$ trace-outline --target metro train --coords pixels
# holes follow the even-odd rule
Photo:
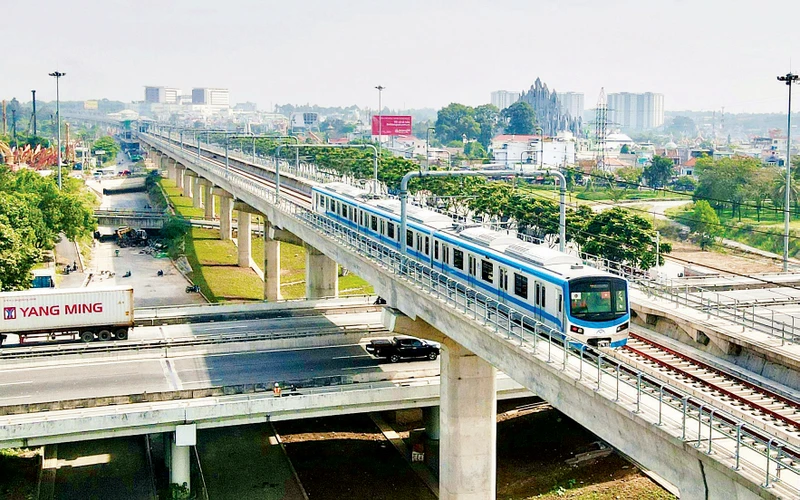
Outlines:
[[[567,342],[597,347],[621,347],[627,343],[630,321],[627,280],[584,264],[579,258],[544,246],[522,241],[514,236],[481,227],[465,227],[446,215],[409,204],[407,208],[407,231],[403,240],[408,256],[482,294],[557,330]],[[358,232],[366,237],[400,251],[400,200],[369,198],[367,191],[337,181],[312,188],[313,210]]]

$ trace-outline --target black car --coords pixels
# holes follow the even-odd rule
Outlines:
[[[375,357],[387,359],[394,364],[402,359],[419,358],[425,358],[431,360],[436,360],[439,354],[439,349],[438,345],[415,338],[411,337],[395,337],[391,339],[376,339],[371,341],[366,347],[366,351]]]

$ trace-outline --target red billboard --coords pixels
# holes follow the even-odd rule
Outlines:
[[[403,135],[412,135],[412,120],[411,116],[396,116],[384,115],[380,116],[376,115],[372,117],[372,135],[398,136]]]

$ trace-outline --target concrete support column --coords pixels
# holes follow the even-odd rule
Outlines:
[[[282,300],[280,289],[280,274],[281,270],[280,255],[280,241],[274,239],[274,230],[272,226],[269,222],[265,222],[264,233],[264,264],[263,268],[264,272],[264,299],[268,301],[275,301]]]
[[[186,484],[190,488],[190,446],[180,446],[176,445],[175,441],[171,439],[170,462],[170,482],[180,485]]]
[[[202,179],[199,177],[194,177],[194,184],[192,188],[193,207],[198,208],[202,208],[203,204],[202,199],[202,192],[201,183]]]
[[[425,407],[422,409],[423,419],[423,424],[425,428],[425,432],[428,437],[433,440],[440,440],[440,407],[435,406],[433,407]]]
[[[176,162],[175,161],[174,168],[174,173],[175,177],[174,178],[177,188],[183,188],[184,184],[184,175],[186,168]]]
[[[220,229],[220,240],[232,240],[232,222],[233,200],[232,196],[222,189],[214,188],[211,192],[219,197]]]
[[[337,263],[312,246],[304,243],[306,251],[306,299],[314,299],[338,296],[338,268]]]
[[[240,210],[237,213],[237,228],[238,264],[239,267],[250,268],[251,248],[251,214]]]
[[[203,186],[204,203],[205,213],[205,219],[214,219],[214,197],[212,193],[212,185],[210,182],[200,179]]]
[[[459,499],[495,499],[496,490],[496,370],[488,363],[449,338],[445,338],[442,344],[440,414],[441,423],[440,458],[440,500]]]
[[[196,424],[185,424],[176,426],[176,430],[170,442],[169,464],[170,474],[170,482],[179,485],[184,485],[189,489],[191,488],[190,469],[190,450],[191,446],[196,446]]]
[[[193,173],[190,174],[190,171],[184,168],[183,173],[183,196],[188,198],[192,198],[194,179],[195,181],[195,177]]]

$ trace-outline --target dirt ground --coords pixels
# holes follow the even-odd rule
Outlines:
[[[675,257],[680,264],[686,261],[709,267],[713,269],[721,269],[729,272],[745,274],[773,272],[780,272],[782,268],[779,261],[737,251],[728,248],[711,251],[701,251],[698,246],[680,242],[672,242],[673,250],[667,257]]]
[[[20,449],[0,450],[0,498],[11,500],[27,500],[35,497],[39,472],[41,464],[41,458],[40,447],[31,449]]]
[[[674,498],[621,457],[615,454],[581,463],[576,466],[565,464],[566,460],[577,454],[597,449],[598,438],[544,402],[533,400],[498,403],[497,498],[519,500],[534,498],[611,499],[629,498],[661,500]],[[287,453],[311,499],[434,499],[433,495],[365,414],[338,417],[280,422],[275,425],[285,444]],[[394,426],[401,436],[407,439],[411,431],[420,427],[421,423]]]

